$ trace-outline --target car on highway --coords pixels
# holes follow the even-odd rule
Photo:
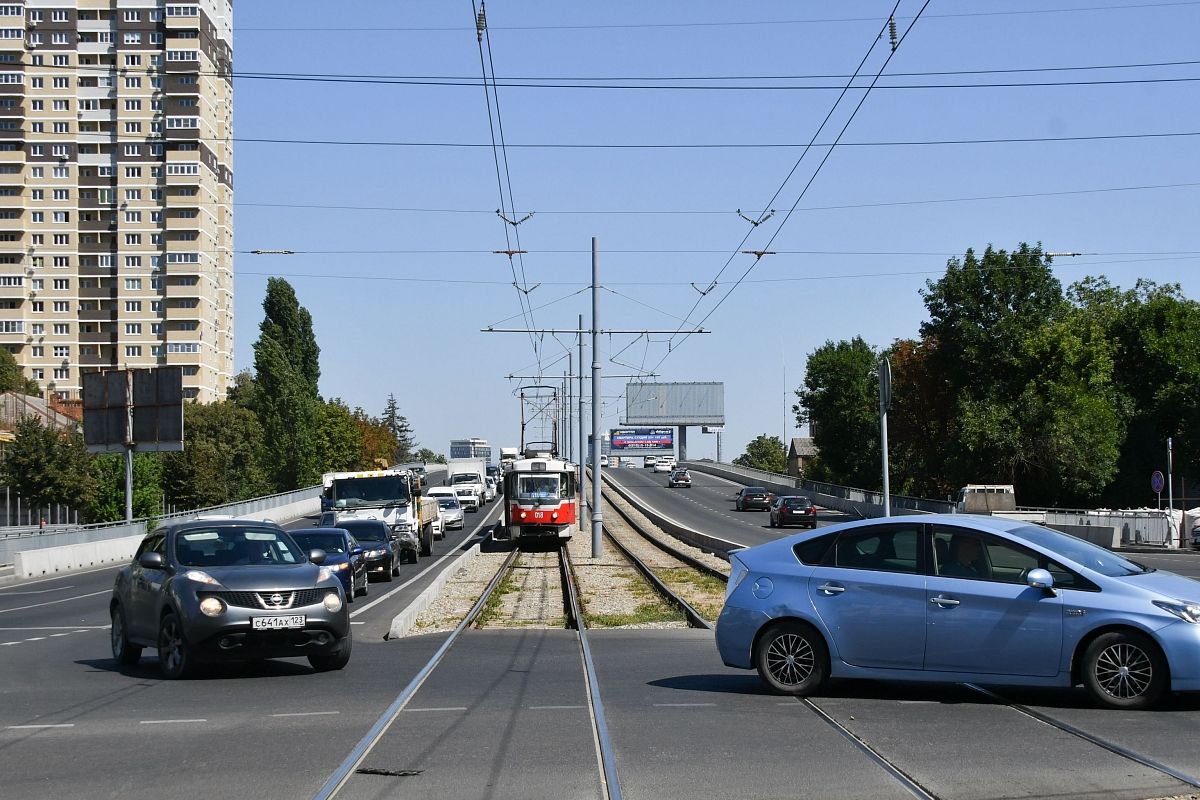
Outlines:
[[[485,478],[484,486],[485,492],[485,502],[492,502],[498,497],[498,486],[495,478],[489,476]]]
[[[340,669],[348,663],[353,643],[343,587],[332,571],[323,565],[326,555],[320,550],[305,552],[288,533],[276,524],[235,520],[181,521],[154,529],[142,540],[131,562],[117,572],[110,604],[112,656],[122,666],[137,663],[145,647],[157,647],[160,669],[167,679],[187,678],[204,662],[307,656],[312,667],[320,671]]]
[[[477,512],[481,505],[481,499],[477,489],[469,487],[461,487],[454,490],[459,501],[467,512]]]
[[[756,510],[769,511],[772,494],[763,487],[748,486],[741,489],[735,496],[735,509],[739,511]]]
[[[465,526],[465,515],[461,504],[456,495],[437,495],[436,499],[439,505],[439,515],[441,516],[444,530],[462,530]]]
[[[645,456],[643,460],[643,468],[648,469],[653,469],[657,462],[658,458],[655,456]]]
[[[669,473],[676,469],[676,462],[672,459],[664,457],[657,459],[652,470],[657,473]]]
[[[692,484],[690,473],[685,469],[677,469],[671,473],[667,484],[668,488],[691,488]]]
[[[365,550],[349,532],[342,528],[334,527],[302,529],[289,532],[293,540],[305,551],[319,549],[325,552],[326,556],[323,565],[333,572],[342,584],[347,603],[353,603],[356,596],[365,596],[368,592],[368,577],[364,554]]]
[[[337,527],[348,531],[364,549],[365,568],[368,576],[377,576],[384,582],[390,582],[392,578],[399,575],[399,566],[411,551],[411,560],[415,563],[417,559],[416,552],[405,548],[388,524],[381,520],[369,519],[345,519],[337,522]]]
[[[771,502],[769,509],[769,527],[784,527],[788,525],[803,525],[814,529],[817,525],[817,513],[816,508],[808,498],[800,496],[775,496]]]
[[[1121,709],[1150,708],[1166,691],[1200,692],[1200,582],[1147,566],[1076,537],[1030,523],[982,515],[931,515],[856,521],[791,536],[733,553],[725,604],[717,623],[716,644],[727,666],[757,670],[763,682],[775,692],[802,696],[817,692],[828,678],[886,679],[1058,687],[1084,686],[1098,704]]]

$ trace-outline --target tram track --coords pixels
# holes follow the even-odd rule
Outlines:
[[[465,632],[473,628],[494,594],[514,568],[521,552],[514,547],[507,555],[475,603],[438,649],[385,710],[313,796],[317,800],[337,797],[357,775],[403,775],[409,771],[389,771],[363,767],[364,762]],[[597,757],[598,778],[605,800],[621,800],[621,789],[616,767],[614,749],[609,734],[596,671],[568,550],[565,546],[559,546],[557,560],[567,627],[576,633],[580,660],[586,692],[588,717]]]

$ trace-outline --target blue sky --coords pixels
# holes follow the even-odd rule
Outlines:
[[[601,328],[672,329],[706,317],[704,336],[602,337],[604,370],[626,375],[629,363],[671,381],[724,381],[727,420],[724,456],[732,459],[758,433],[780,434],[808,353],[825,342],[860,335],[877,347],[916,333],[925,313],[918,291],[966,248],[1042,241],[1047,250],[1095,254],[1055,261],[1063,285],[1097,273],[1126,288],[1139,278],[1178,283],[1196,298],[1198,136],[903,146],[879,143],[1112,136],[1200,132],[1199,82],[1200,64],[1072,70],[1195,60],[1200,3],[1103,0],[931,0],[789,218],[783,221],[829,148],[812,148],[774,202],[768,203],[802,153],[799,147],[651,148],[532,148],[520,144],[805,144],[811,139],[896,3],[865,0],[824,3],[609,2],[589,4],[493,0],[486,9],[515,213],[536,213],[517,229],[526,254],[516,268],[539,327],[574,328],[581,312],[590,325],[590,238],[600,238]],[[422,444],[446,453],[450,438],[484,436],[496,447],[518,442],[520,409],[509,374],[563,375],[569,335],[542,338],[536,356],[529,336],[480,332],[481,327],[526,325],[504,248],[508,247],[491,147],[386,147],[378,142],[489,144],[489,119],[470,2],[288,1],[235,3],[236,72],[462,78],[464,86],[236,78],[235,86],[236,363],[250,368],[267,275],[286,276],[313,317],[321,352],[321,391],[377,414],[394,392]],[[528,88],[503,85],[509,77],[548,83],[650,85],[649,78],[677,87],[715,76],[736,87],[816,85],[819,89]],[[734,254],[750,226],[737,213],[776,210],[742,248],[776,250],[747,272],[755,256]],[[817,142],[833,142],[865,90],[848,91]],[[618,424],[623,380],[605,381],[604,428]],[[1061,83],[1093,85],[888,89],[889,84]],[[862,88],[890,55],[886,35],[866,59]],[[715,438],[695,432],[688,443],[691,457],[714,456]],[[924,0],[901,0],[896,20],[903,34]],[[911,73],[1048,69],[1055,71],[900,76]],[[256,142],[252,139],[377,143],[342,145]],[[297,250],[290,256],[251,255],[247,250]]]

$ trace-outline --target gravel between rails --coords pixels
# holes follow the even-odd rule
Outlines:
[[[689,604],[707,621],[714,623],[724,605],[725,583],[710,575],[705,574],[683,561],[658,548],[630,525],[614,511],[607,497],[604,502],[605,512],[605,531],[620,542],[673,592]]]
[[[542,627],[565,628],[565,616],[562,597],[562,586],[558,554],[556,549],[545,552],[521,552],[514,563],[507,580],[497,590],[501,593],[496,607],[480,627],[492,629],[499,628]]]

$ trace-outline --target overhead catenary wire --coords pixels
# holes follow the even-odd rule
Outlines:
[[[838,142],[849,128],[871,92],[874,80],[859,99],[837,135],[832,146],[828,149],[789,209],[776,226],[774,231],[764,246],[758,249],[760,253],[768,251],[795,211],[801,201],[818,176],[832,154]],[[876,80],[881,76],[896,53],[928,6],[931,0],[925,0],[888,54],[876,73]],[[704,316],[695,327],[701,327],[742,283],[762,259],[761,253],[747,268],[739,278]],[[668,351],[651,370],[655,372],[659,371],[662,364],[674,351],[669,345]],[[691,331],[687,331],[683,336],[679,345],[691,337]],[[899,1],[888,19],[894,19],[896,9],[899,5]],[[882,30],[878,40],[882,40]],[[691,311],[686,318],[691,319]],[[708,295],[702,295],[701,301]],[[756,226],[751,232],[756,231]]]

